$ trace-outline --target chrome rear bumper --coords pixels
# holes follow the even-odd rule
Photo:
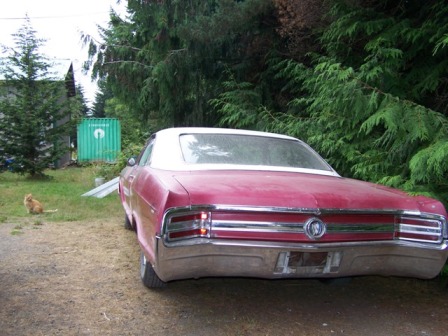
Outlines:
[[[193,278],[210,277],[251,277],[271,279],[282,278],[328,278],[367,275],[400,276],[427,279],[437,276],[447,260],[448,254],[447,239],[440,244],[426,244],[402,241],[387,241],[352,243],[305,244],[203,239],[195,239],[180,243],[166,245],[162,239],[158,237],[157,242],[156,259],[154,263],[154,268],[158,276],[164,281]]]

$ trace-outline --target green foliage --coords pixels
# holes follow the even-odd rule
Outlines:
[[[122,147],[126,148],[133,145],[133,144],[137,144],[143,147],[144,143],[155,130],[150,126],[142,130],[141,124],[144,124],[144,121],[135,118],[127,105],[123,104],[118,98],[112,98],[105,101],[105,116],[109,118],[119,118],[121,125],[121,133]]]
[[[343,0],[323,1],[321,7],[310,1],[300,3],[313,12],[311,20],[285,9],[298,7],[298,2],[261,0],[153,1],[129,0],[129,19],[123,20],[112,14],[109,29],[102,29],[105,45],[91,44],[92,66],[97,75],[106,80],[107,87],[126,107],[114,106],[116,116],[135,120],[149,131],[168,126],[203,125],[257,129],[290,134],[305,140],[322,153],[341,174],[401,188],[410,192],[434,196],[448,202],[447,174],[448,60],[448,5],[443,0],[397,2],[369,1],[350,2]],[[129,144],[139,143],[141,132]]]
[[[309,95],[305,98],[292,99],[291,104],[304,111],[300,114],[277,114],[275,125],[271,130],[289,133],[305,139],[319,151],[325,155],[337,170],[346,175],[403,188],[411,192],[419,192],[438,197],[446,201],[448,167],[446,159],[448,154],[448,135],[447,118],[441,113],[381,91],[360,79],[369,76],[361,71],[356,72],[353,68],[344,68],[338,63],[332,63],[327,59],[321,57],[316,64],[313,75],[302,81],[302,89],[309,89]],[[287,77],[291,75],[292,61],[279,63],[279,76]],[[297,69],[303,69],[302,65],[297,65]],[[266,118],[273,118],[269,114]]]
[[[156,129],[168,126],[215,125],[219,117],[211,112],[207,103],[221,92],[222,74],[224,69],[229,68],[238,72],[238,78],[250,77],[256,69],[260,56],[259,51],[271,43],[271,39],[261,38],[260,31],[265,28],[261,23],[264,15],[268,15],[272,5],[270,0],[258,0],[236,1],[231,0],[183,1],[143,1],[129,0],[128,5],[129,16],[127,20],[123,20],[112,14],[109,29],[102,29],[104,45],[100,45],[91,39],[90,64],[95,74],[102,78],[107,78],[107,84],[115,96],[127,105],[137,119],[151,125]]]
[[[81,84],[77,84],[79,85],[76,85],[76,100],[78,101],[79,107],[79,115],[83,117],[85,117],[89,115],[90,111],[90,109],[88,105],[87,106],[87,101],[85,97],[84,89]]]
[[[138,119],[133,115],[128,106],[124,104],[117,98],[110,98],[105,101],[104,113],[107,118],[120,118],[121,132],[122,150],[119,154],[115,164],[102,164],[97,167],[98,171],[98,175],[110,180],[117,176],[126,165],[129,158],[139,154],[149,136],[157,129],[153,126],[141,127],[147,123]]]
[[[136,157],[140,152],[144,146],[144,142],[139,144],[135,143],[130,143],[126,146],[124,148],[119,154],[115,163],[113,164],[106,163],[102,163],[97,165],[94,165],[97,177],[98,176],[104,177],[106,180],[110,180],[118,176],[119,176],[120,172],[124,169],[127,164],[128,160],[132,157]]]
[[[226,91],[220,94],[218,98],[210,100],[210,105],[218,111],[222,116],[219,125],[224,126],[229,126],[237,128],[257,128],[256,126],[258,121],[259,109],[262,102],[260,93],[254,88],[253,84],[245,82],[241,83],[237,83],[234,76],[229,72],[230,80],[222,83]]]
[[[306,64],[278,56],[270,57],[265,72],[277,74],[269,80],[275,84],[281,84],[282,97],[289,97],[287,107],[276,112],[275,105],[262,101],[264,107],[248,105],[241,95],[250,87],[245,83],[234,82],[213,104],[223,116],[222,122],[232,122],[238,126],[245,126],[256,120],[256,125],[266,130],[294,135],[308,142],[328,159],[341,174],[401,188],[411,193],[430,195],[448,203],[448,160],[448,114],[446,93],[448,72],[446,38],[448,23],[448,6],[442,1],[434,1],[421,7],[412,2],[405,8],[388,3],[374,2],[355,7],[344,1],[335,1],[329,16],[333,19],[321,33],[321,53],[308,55]]]
[[[52,78],[50,70],[51,64],[37,52],[43,42],[36,37],[28,19],[23,27],[14,36],[16,43],[16,48],[11,48],[9,55],[1,65],[1,71],[4,78],[1,94],[0,107],[2,114],[0,118],[0,163],[11,157],[15,159],[11,166],[14,172],[36,176],[42,175],[43,171],[67,152],[68,148],[61,143],[61,137],[70,134],[75,121],[76,112],[79,107],[79,101],[68,99],[64,80]],[[68,122],[61,125],[62,120],[71,114],[73,118],[73,123]]]

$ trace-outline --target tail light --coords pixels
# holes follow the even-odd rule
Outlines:
[[[174,241],[184,239],[188,239],[200,237],[210,237],[211,218],[211,214],[208,212],[196,212],[194,213],[185,213],[181,214],[177,213],[169,217],[166,222],[166,229],[165,233],[168,241]]]
[[[399,216],[396,224],[395,239],[421,242],[442,243],[444,234],[443,230],[444,222],[439,219],[424,218],[407,216]]]

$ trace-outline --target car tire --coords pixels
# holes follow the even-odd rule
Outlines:
[[[141,279],[144,285],[149,288],[161,288],[166,286],[166,283],[161,280],[157,275],[154,270],[151,264],[147,261],[145,256],[143,252],[141,252],[140,259],[140,273]]]
[[[125,229],[129,230],[134,231],[134,228],[128,216],[127,215],[126,213],[125,216],[124,225]]]

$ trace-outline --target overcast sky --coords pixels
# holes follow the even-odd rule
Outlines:
[[[90,76],[83,76],[81,70],[82,64],[87,58],[87,47],[83,47],[81,41],[81,31],[98,38],[97,24],[106,27],[109,17],[110,8],[113,7],[122,17],[126,15],[126,0],[121,0],[121,5],[117,5],[115,0],[0,0],[1,7],[0,16],[0,43],[11,47],[15,45],[12,34],[17,33],[19,29],[24,23],[24,19],[28,14],[33,28],[37,31],[37,38],[46,39],[45,45],[39,52],[52,59],[73,62],[75,73],[75,80],[83,86],[86,98],[91,102],[95,97],[96,85],[91,83]]]

